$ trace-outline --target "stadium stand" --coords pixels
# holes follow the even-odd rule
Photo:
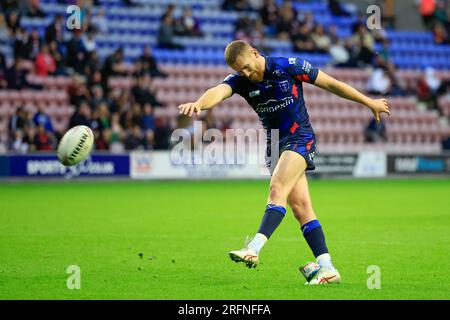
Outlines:
[[[201,0],[192,5],[193,14],[199,21],[203,37],[176,36],[174,40],[186,49],[160,49],[156,43],[161,17],[166,10],[167,2],[162,0],[136,0],[133,7],[120,0],[100,0],[88,10],[82,7],[83,18],[90,15],[96,16],[100,10],[104,10],[107,32],[97,32],[92,43],[100,61],[107,59],[119,48],[123,48],[125,68],[110,76],[103,93],[111,108],[111,98],[127,94],[136,84],[135,75],[140,70],[136,63],[146,46],[151,46],[154,57],[168,76],[151,79],[151,90],[165,106],[154,108],[155,127],[151,130],[157,130],[159,118],[167,120],[173,129],[176,125],[178,114],[176,105],[196,99],[205,89],[218,83],[233,70],[225,66],[223,51],[227,43],[235,38],[235,23],[244,15],[252,19],[258,19],[259,15],[257,9],[247,12],[223,11],[221,0]],[[304,85],[307,106],[319,139],[320,151],[339,152],[357,152],[361,150],[381,149],[390,152],[421,152],[434,153],[442,151],[441,142],[450,135],[450,95],[443,94],[437,101],[439,112],[421,106],[416,94],[417,85],[427,67],[438,70],[437,77],[447,84],[450,79],[450,45],[434,44],[432,32],[386,30],[382,36],[390,43],[388,49],[390,62],[396,67],[395,76],[404,89],[401,94],[388,95],[392,111],[387,127],[388,143],[369,144],[364,142],[364,128],[370,119],[371,114],[353,103],[333,96],[308,84]],[[35,74],[33,61],[25,61],[24,69],[29,71],[27,77],[30,87],[19,90],[0,88],[0,141],[9,145],[12,134],[8,129],[11,117],[16,111],[17,106],[21,105],[32,114],[41,105],[51,117],[57,132],[61,133],[66,130],[72,115],[79,106],[74,100],[70,88],[74,83],[74,77],[68,73],[43,77]],[[299,56],[363,92],[374,68],[370,65],[342,68],[334,67],[331,55],[327,52],[294,52],[291,40],[265,36],[260,44],[262,51],[272,55]],[[353,34],[353,28],[360,20],[355,12],[349,16],[333,16],[326,1],[292,1],[293,7],[298,13],[311,12],[315,21],[326,28],[333,27],[339,39],[349,39]],[[212,111],[217,126],[221,128],[259,128],[259,123],[255,114],[242,98],[232,97]],[[56,15],[66,15],[67,4],[74,1],[40,0],[40,6],[46,16],[41,18],[22,16],[19,24],[29,32],[37,30],[41,38],[45,37],[47,27],[52,23]],[[14,60],[14,40],[1,37],[0,49],[11,66]],[[172,4],[176,5],[175,16],[179,16],[183,6],[192,4],[187,0],[172,0]],[[121,118],[126,117],[126,111],[133,106],[132,100],[119,110]],[[101,82],[92,79],[94,73],[88,76],[88,91]],[[384,50],[382,41],[375,41],[373,50],[378,53]],[[64,32],[64,41],[70,40],[73,32]],[[124,126],[120,134],[123,138],[131,128]],[[61,46],[62,54],[67,55],[67,46]],[[91,104],[94,119],[97,111]],[[152,148],[151,144],[143,143],[146,148]],[[278,6],[284,1],[276,1]]]

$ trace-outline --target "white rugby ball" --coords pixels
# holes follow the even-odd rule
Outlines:
[[[60,142],[57,149],[57,155],[59,160],[63,165],[68,166],[72,166],[77,164],[83,160],[87,158],[92,149],[94,141],[94,136],[92,130],[86,126],[80,125],[72,128],[65,133]]]

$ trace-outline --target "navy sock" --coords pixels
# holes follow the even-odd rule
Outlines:
[[[322,254],[328,253],[328,249],[326,245],[325,238],[322,228],[318,220],[313,220],[301,226],[301,229],[305,238],[315,257],[317,257]]]
[[[271,204],[267,204],[265,212],[258,232],[263,234],[269,239],[272,234],[279,225],[283,219],[286,213],[286,209],[284,207]]]

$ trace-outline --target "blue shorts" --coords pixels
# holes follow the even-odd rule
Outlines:
[[[272,174],[275,168],[279,158],[284,151],[288,150],[293,151],[301,155],[305,159],[307,166],[305,171],[310,171],[315,169],[314,159],[316,148],[316,139],[314,133],[302,133],[281,137],[278,146],[278,154],[271,155],[272,151],[270,147],[272,144],[270,140],[267,141],[266,157],[266,164],[271,174]]]

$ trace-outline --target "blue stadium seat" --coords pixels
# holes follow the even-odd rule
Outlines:
[[[156,39],[160,18],[166,7],[168,2],[164,0],[136,0],[144,5],[137,7],[125,7],[121,0],[100,0],[109,23],[109,34],[98,36],[97,43],[99,50],[99,54],[102,58],[119,46],[123,46],[125,50],[125,57],[127,61],[132,61],[142,50],[145,45],[156,46]],[[225,12],[220,10],[222,0],[198,0],[193,8],[194,14],[198,19],[206,35],[205,39],[193,38],[177,38],[176,40],[186,46],[187,50],[183,51],[172,51],[155,48],[155,54],[162,62],[179,63],[188,63],[223,64],[223,50],[227,43],[234,38],[234,22],[243,15],[256,18],[256,13]],[[386,31],[390,42],[390,51],[394,63],[400,68],[423,68],[429,66],[450,69],[450,45],[434,45],[431,33],[412,31]],[[357,21],[357,17],[334,17],[329,13],[327,1],[321,1],[293,2],[294,7],[299,13],[312,12],[316,21],[325,27],[336,26],[338,37],[345,38],[351,36],[351,25]],[[28,30],[37,30],[42,35],[55,14],[65,14],[66,5],[59,4],[56,0],[41,0],[42,7],[49,17],[42,19],[22,18],[22,26]],[[304,55],[292,52],[292,45],[287,41],[281,41],[274,39],[268,39],[264,45],[275,50],[272,54],[300,56],[319,66],[325,66],[330,60],[330,55],[310,54]],[[181,11],[181,6],[193,4],[191,0],[174,0],[170,2],[178,5],[177,14]],[[375,50],[381,50],[381,45],[376,45]],[[276,0],[280,5],[284,0]],[[97,13],[97,7],[92,12]]]

